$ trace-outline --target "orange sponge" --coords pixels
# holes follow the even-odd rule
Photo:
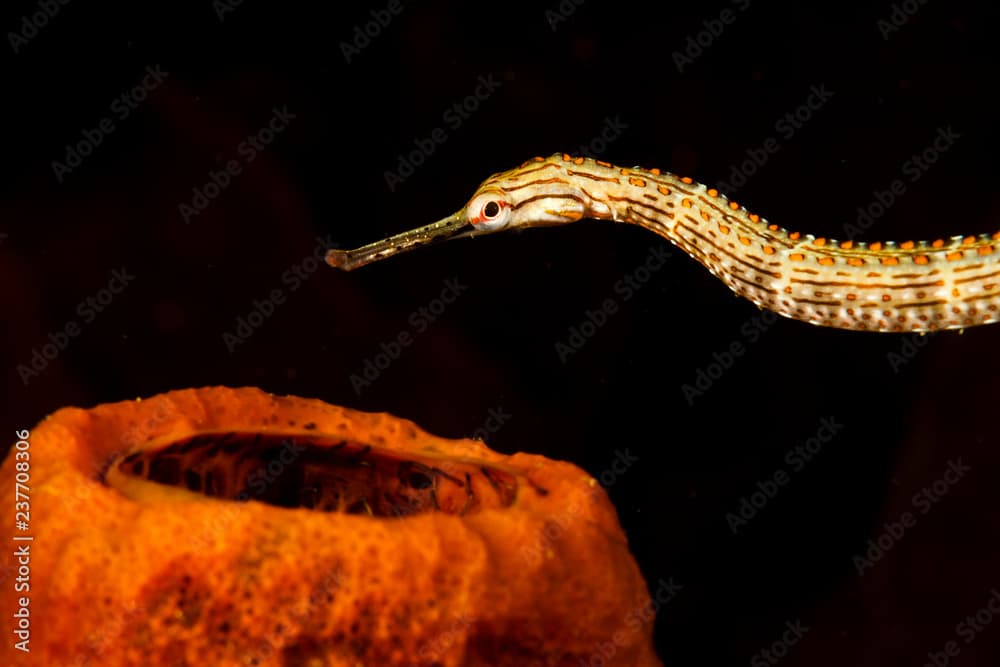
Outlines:
[[[147,399],[56,412],[37,426],[7,457],[0,472],[1,505],[14,513],[17,453],[26,450],[31,525],[9,533],[31,538],[5,550],[0,595],[8,638],[0,648],[0,663],[14,665],[280,665],[285,666],[660,665],[651,647],[652,623],[632,623],[651,607],[650,596],[608,498],[595,479],[573,465],[527,454],[500,455],[478,441],[438,439],[409,422],[386,414],[367,414],[307,399],[269,395],[257,389],[204,388],[171,392]],[[15,589],[18,570],[30,588]]]

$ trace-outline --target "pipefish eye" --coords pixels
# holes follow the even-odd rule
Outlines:
[[[470,202],[467,208],[469,222],[479,231],[495,231],[504,227],[510,219],[511,205],[501,194],[494,192],[487,192],[474,197]]]

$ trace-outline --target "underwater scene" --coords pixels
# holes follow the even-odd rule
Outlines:
[[[508,4],[389,0],[322,5],[244,0],[96,5],[65,0],[27,0],[4,11],[6,169],[0,204],[0,364],[3,386],[0,480],[0,666],[571,667],[710,665],[989,667],[1000,663],[1000,234],[999,44],[995,3],[912,0],[792,7],[747,0],[627,4],[585,0]]]

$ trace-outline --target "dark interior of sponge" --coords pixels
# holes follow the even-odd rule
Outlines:
[[[401,458],[399,454],[360,443],[314,436],[267,433],[229,432],[202,434],[127,455],[114,463],[120,473],[163,484],[181,487],[214,498],[242,501],[258,501],[282,507],[387,517],[407,516],[423,512],[439,512],[462,515],[488,508],[507,507],[515,501],[522,477],[493,467],[462,462]],[[545,490],[533,486],[537,493]]]

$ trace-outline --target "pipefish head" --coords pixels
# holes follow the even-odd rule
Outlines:
[[[336,268],[351,270],[422,246],[458,238],[471,237],[512,229],[558,225],[576,221],[588,215],[591,198],[568,179],[561,176],[562,170],[557,161],[557,155],[549,158],[525,163],[517,168],[491,176],[482,183],[464,207],[450,216],[425,226],[410,230],[352,250],[329,250],[326,256],[327,263]]]

